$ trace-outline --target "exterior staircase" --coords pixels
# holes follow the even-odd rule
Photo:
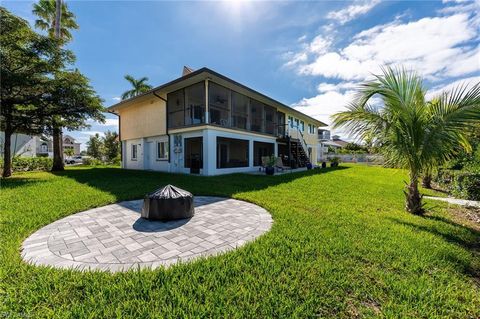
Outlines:
[[[302,144],[298,141],[293,141],[292,139],[291,144],[291,153],[294,160],[296,160],[298,167],[305,167],[309,164],[311,164],[309,157],[308,158],[307,150],[305,150]]]

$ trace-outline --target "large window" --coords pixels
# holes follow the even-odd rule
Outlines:
[[[243,129],[249,129],[248,124],[248,116],[249,98],[242,94],[232,91],[232,127]]]
[[[249,166],[249,140],[233,139],[229,138],[217,137],[217,168],[224,168],[245,167]]]
[[[305,126],[305,125],[304,121],[300,121],[300,131],[303,132],[304,132]]]
[[[168,128],[173,128],[182,127],[188,125],[200,124],[205,122],[205,94],[204,81],[191,86],[167,94],[168,124]]]
[[[194,138],[185,138],[184,142],[185,148],[184,167],[189,168],[196,168],[198,169],[203,168],[203,137],[196,137]]]
[[[157,142],[157,159],[160,160],[164,160],[168,158],[168,142],[164,141],[160,142]]]
[[[288,123],[290,127],[291,128],[295,127],[294,126],[293,116],[292,118],[292,116],[288,116]]]
[[[253,131],[259,132],[263,132],[264,130],[264,106],[262,103],[252,99],[250,101],[250,113],[251,125],[250,129]]]
[[[264,132],[268,134],[274,134],[275,132],[275,119],[276,109],[270,106],[266,105],[264,106],[265,118],[265,128]]]
[[[209,82],[209,105],[210,123],[213,124],[229,127],[230,125],[230,90],[222,86],[216,84],[212,82]]]
[[[205,122],[205,91],[204,82],[201,82],[186,88],[185,89],[185,125],[200,124]]]
[[[264,157],[270,156],[274,155],[274,145],[273,143],[255,142],[254,143],[254,166],[260,166],[262,163],[261,159]]]

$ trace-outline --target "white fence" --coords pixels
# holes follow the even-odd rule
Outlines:
[[[383,156],[374,154],[326,154],[325,153],[323,161],[328,161],[332,158],[336,157],[340,159],[340,162],[355,163],[362,163],[372,165],[382,165],[384,162]]]

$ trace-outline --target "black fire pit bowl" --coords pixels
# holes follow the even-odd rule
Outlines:
[[[142,210],[141,217],[151,220],[158,220],[165,221],[190,218],[194,215],[194,206],[193,202],[194,196],[190,193],[184,190],[171,185],[168,185],[163,188],[157,190],[145,196]]]

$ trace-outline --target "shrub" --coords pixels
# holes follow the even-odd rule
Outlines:
[[[13,157],[12,160],[12,168],[13,172],[32,171],[49,171],[53,164],[53,159],[46,157]],[[1,159],[0,164],[0,168],[4,169],[3,168],[3,159]]]
[[[459,172],[455,176],[454,181],[454,185],[452,190],[452,194],[457,197],[470,200],[480,200],[480,173]]]
[[[105,164],[100,160],[89,157],[86,157],[82,159],[84,165],[90,166],[94,166],[103,165]]]

